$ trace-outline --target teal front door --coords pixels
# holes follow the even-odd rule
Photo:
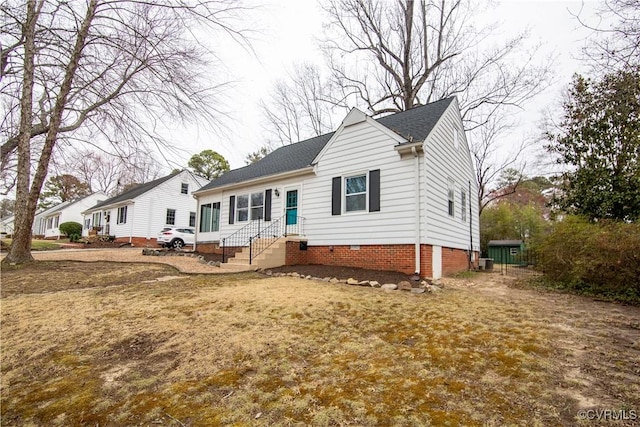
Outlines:
[[[296,225],[298,218],[298,190],[290,190],[286,192],[286,225]]]

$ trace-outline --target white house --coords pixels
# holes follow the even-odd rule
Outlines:
[[[463,128],[457,100],[452,97],[375,120],[354,108],[335,132],[279,148],[254,164],[230,171],[195,192],[198,203],[197,247],[199,251],[219,251],[231,247],[233,253],[251,240],[253,256],[264,248],[253,246],[269,237],[288,236],[285,255],[277,262],[288,264],[328,264],[417,273],[424,277],[438,277],[467,269],[476,261],[479,248],[478,205],[473,162]]]
[[[135,187],[116,196],[94,205],[84,211],[83,236],[87,236],[90,230],[95,227],[100,234],[115,236],[116,241],[128,242],[137,246],[156,245],[156,237],[164,226],[195,226],[197,204],[191,193],[206,183],[206,179],[195,175],[187,170],[183,170]]]
[[[0,234],[7,234],[12,235],[14,231],[14,225],[15,215],[11,215],[0,219]]]
[[[47,239],[58,239],[65,235],[59,231],[59,225],[65,222],[76,222],[82,224],[83,220],[82,212],[89,207],[107,198],[106,194],[102,192],[96,192],[85,197],[72,201],[66,201],[36,214],[32,228],[32,232],[34,236],[43,236]]]

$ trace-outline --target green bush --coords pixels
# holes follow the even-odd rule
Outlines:
[[[59,225],[59,230],[67,236],[70,237],[75,234],[80,235],[82,234],[82,226],[80,223],[69,221],[71,222],[65,222]]]
[[[81,235],[76,233],[69,235],[69,238],[70,242],[77,242],[81,239]]]
[[[640,224],[604,221],[595,224],[579,217],[568,217],[556,224],[550,234],[540,238],[535,243],[535,247],[540,257],[540,264],[547,279],[561,283],[566,288],[581,293],[604,296],[609,298],[640,302],[640,228]]]

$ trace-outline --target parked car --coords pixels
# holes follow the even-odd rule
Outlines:
[[[186,227],[181,228],[179,227],[164,227],[158,236],[157,241],[162,247],[182,248],[186,245],[194,245],[195,235],[195,229]]]

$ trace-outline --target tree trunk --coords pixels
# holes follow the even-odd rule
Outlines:
[[[16,187],[15,225],[12,243],[8,254],[2,262],[4,264],[23,263],[33,261],[31,253],[31,229],[35,212],[35,204],[31,212],[29,188],[31,160],[30,142],[32,125],[32,103],[34,79],[35,31],[35,27],[38,16],[35,0],[28,0],[27,5],[27,12],[26,21],[23,29],[25,41],[24,48],[24,72],[20,106],[20,120],[18,140],[18,163]]]

